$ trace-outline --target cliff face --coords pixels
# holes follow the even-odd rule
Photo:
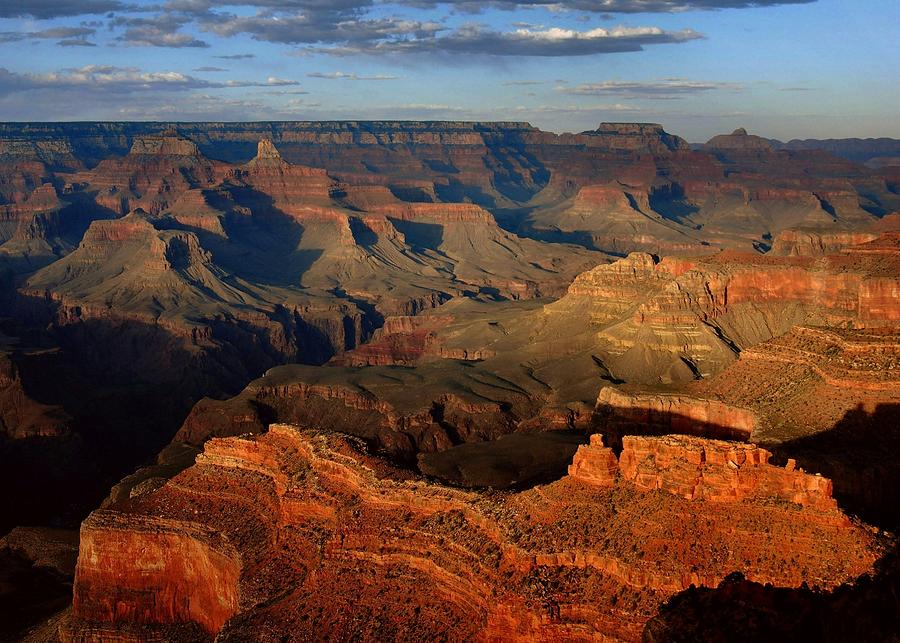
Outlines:
[[[682,395],[670,394],[627,393],[611,387],[604,387],[600,391],[597,401],[596,410],[600,428],[620,441],[624,435],[635,432],[657,434],[666,434],[670,433],[717,437],[745,440],[750,439],[760,422],[752,411],[714,400],[700,399]]]
[[[665,382],[712,374],[734,360],[740,350],[786,332],[797,323],[817,323],[831,326],[882,327],[895,325],[897,312],[892,293],[897,289],[897,244],[890,232],[876,240],[846,249],[819,260],[763,257],[729,252],[677,262],[664,262],[652,267],[643,260],[644,281],[649,287],[630,317],[600,330],[610,368],[619,378],[636,382],[655,374]],[[593,281],[601,280],[607,269],[599,269]]]
[[[878,547],[869,532],[849,522],[830,502],[772,503],[782,493],[761,453],[747,447],[670,438],[667,448],[670,460],[695,464],[698,453],[709,453],[698,492],[688,501],[680,491],[647,491],[624,475],[605,488],[572,477],[523,493],[487,496],[456,491],[414,478],[358,451],[345,440],[274,424],[264,436],[210,441],[193,467],[160,488],[93,515],[83,526],[72,620],[63,627],[64,641],[99,632],[139,641],[164,631],[174,636],[198,625],[226,642],[269,630],[299,641],[310,635],[377,640],[439,635],[490,640],[572,639],[606,637],[638,641],[642,626],[665,598],[693,583],[713,586],[736,568],[753,580],[791,587],[804,581],[830,587],[870,569]],[[742,475],[720,473],[731,466],[721,455],[741,461]],[[827,484],[816,490],[802,482],[809,498],[827,498]],[[662,454],[634,443],[626,452]],[[654,460],[646,455],[639,467],[649,467]],[[658,474],[675,481],[679,472]],[[788,485],[805,479],[795,472]],[[684,538],[685,530],[703,537]]]
[[[216,633],[237,610],[240,559],[236,551],[216,534],[192,522],[125,516],[112,512],[97,511],[82,526],[73,610],[78,613],[92,615],[91,620],[101,624],[131,623],[144,624],[194,622],[210,633]]]

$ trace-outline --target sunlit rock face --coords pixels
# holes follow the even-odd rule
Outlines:
[[[684,437],[627,439],[616,475],[613,455],[597,438],[577,454],[570,477],[524,492],[488,496],[435,485],[358,451],[358,443],[275,424],[262,436],[210,440],[196,464],[162,487],[93,514],[83,525],[72,620],[63,627],[67,641],[114,631],[127,640],[199,628],[224,640],[240,640],[253,632],[268,631],[299,640],[314,634],[369,640],[444,635],[485,640],[612,637],[635,641],[657,603],[691,584],[715,585],[737,566],[755,581],[790,587],[806,582],[828,587],[868,570],[878,553],[872,534],[851,522],[835,506],[827,479],[768,464],[768,453],[754,446]],[[347,618],[351,603],[358,618]]]

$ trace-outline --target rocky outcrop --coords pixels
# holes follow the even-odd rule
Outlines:
[[[182,194],[191,189],[213,186],[227,174],[227,166],[204,158],[194,142],[176,136],[164,135],[135,138],[128,155],[120,159],[105,159],[92,170],[72,176],[72,182],[88,184],[91,192],[96,193],[94,198],[97,204],[119,216],[139,208],[155,216],[173,205]]]
[[[258,144],[256,156],[243,166],[231,172],[234,178],[271,198],[275,207],[284,212],[296,216],[303,216],[303,206],[324,205],[328,204],[332,190],[336,188],[334,180],[322,169],[291,164],[284,160],[270,139],[261,139]]]
[[[876,239],[881,235],[873,232],[825,232],[798,230],[786,230],[779,233],[775,238],[770,251],[772,255],[783,256],[819,256],[839,251],[843,248],[868,242]]]
[[[712,138],[705,144],[704,149],[712,151],[759,152],[771,152],[775,149],[772,143],[767,139],[753,135],[749,135],[746,129],[742,128],[738,128],[729,135],[718,135]]]
[[[871,533],[848,521],[835,508],[774,501],[765,484],[738,503],[639,490],[621,476],[612,487],[600,487],[570,478],[520,493],[486,495],[457,491],[420,480],[358,450],[352,441],[275,424],[262,436],[211,440],[195,464],[162,487],[92,515],[83,525],[72,618],[62,629],[64,640],[77,640],[101,631],[124,640],[143,640],[165,630],[171,638],[197,625],[224,641],[241,640],[268,630],[298,641],[310,636],[376,640],[443,636],[492,640],[600,638],[639,640],[643,624],[667,597],[692,584],[714,586],[736,568],[754,580],[788,588],[807,582],[830,588],[871,568],[879,546]],[[703,488],[718,489],[712,475],[727,462],[705,465],[710,479]],[[745,471],[768,470],[745,462]]]
[[[136,155],[163,156],[179,156],[196,157],[200,156],[200,152],[195,143],[188,140],[179,138],[175,136],[149,136],[140,138],[134,140],[131,147],[130,154]]]
[[[613,450],[605,445],[602,434],[596,433],[591,435],[589,445],[584,445],[579,447],[568,470],[568,475],[572,478],[598,486],[611,486],[615,484],[619,466],[618,460]]]
[[[601,123],[596,130],[585,132],[581,135],[589,137],[592,145],[619,152],[656,153],[665,153],[677,150],[686,150],[690,148],[687,142],[677,136],[667,133],[661,125],[653,123]]]
[[[789,460],[784,468],[770,464],[772,453],[756,445],[673,434],[660,437],[625,436],[622,441],[622,451],[618,460],[599,434],[593,434],[589,445],[580,447],[569,469],[569,476],[580,481],[599,486],[611,486],[616,483],[617,474],[636,487],[648,491],[659,490],[691,500],[703,500],[713,502],[739,502],[749,498],[779,499],[833,514],[838,522],[848,522],[839,514],[832,492],[832,482],[818,474],[812,476],[797,468],[795,459]]]
[[[832,482],[823,476],[807,474],[791,459],[783,469],[769,464],[772,453],[755,445],[675,435],[660,437],[625,436],[619,463],[622,477],[641,489],[652,490],[658,489],[685,497],[690,500],[703,499],[715,502],[736,502],[751,497],[760,497],[778,499],[813,508],[819,511],[836,513],[837,505],[832,496]]]

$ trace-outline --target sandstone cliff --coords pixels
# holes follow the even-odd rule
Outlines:
[[[625,478],[607,489],[572,478],[522,493],[490,496],[455,491],[418,480],[358,451],[345,440],[274,424],[264,436],[210,441],[194,466],[158,490],[93,515],[83,526],[72,620],[63,627],[63,640],[108,636],[137,641],[166,631],[170,637],[199,627],[225,641],[276,631],[292,640],[314,635],[377,640],[439,636],[493,640],[612,638],[638,641],[642,627],[661,601],[691,584],[715,585],[736,568],[753,580],[791,587],[807,581],[828,588],[870,569],[878,548],[874,538],[827,503],[773,502],[782,487],[767,485],[769,464],[742,462],[748,472],[758,471],[755,490],[743,500],[686,498],[663,491],[643,491]],[[734,489],[735,474],[716,479],[714,472],[730,465],[711,456],[704,469],[705,489]],[[696,459],[690,441],[676,458]],[[723,449],[715,443],[700,447],[718,455]],[[753,449],[729,446],[739,456]],[[825,488],[808,496],[825,497]]]

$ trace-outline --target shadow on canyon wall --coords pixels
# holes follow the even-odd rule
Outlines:
[[[649,411],[642,409],[630,409],[619,411],[611,407],[597,409],[593,416],[590,432],[603,434],[605,444],[614,450],[617,456],[621,453],[623,438],[628,435],[647,436],[660,436],[674,434],[686,435],[712,439],[746,442],[750,439],[750,433],[734,427],[700,420],[678,413]]]
[[[0,554],[0,641],[18,641],[29,627],[39,624],[70,605],[72,601],[72,576],[63,574],[53,569],[35,566],[33,562],[7,549],[1,549]]]
[[[798,465],[811,472],[817,472],[833,480],[835,498],[843,509],[882,529],[897,531],[900,526],[900,503],[897,498],[900,482],[900,404],[881,403],[870,412],[861,406],[850,411],[830,430],[786,442],[773,449],[776,459],[783,461],[790,457],[797,460]]]
[[[57,324],[58,305],[48,300],[6,293],[16,316],[3,322],[3,331],[21,342],[12,352],[26,396],[38,403],[60,407],[72,419],[62,436],[35,436],[14,439],[0,435],[0,485],[18,492],[5,494],[0,501],[0,535],[17,525],[75,526],[102,501],[113,484],[153,458],[171,440],[195,403],[204,396],[222,399],[237,394],[247,383],[273,366],[293,360],[321,364],[335,353],[325,332],[287,312],[277,321],[291,340],[288,347],[274,345],[268,333],[241,320],[220,320],[209,323],[208,336],[198,338],[189,331],[178,333],[161,325],[132,319],[81,318]]]

